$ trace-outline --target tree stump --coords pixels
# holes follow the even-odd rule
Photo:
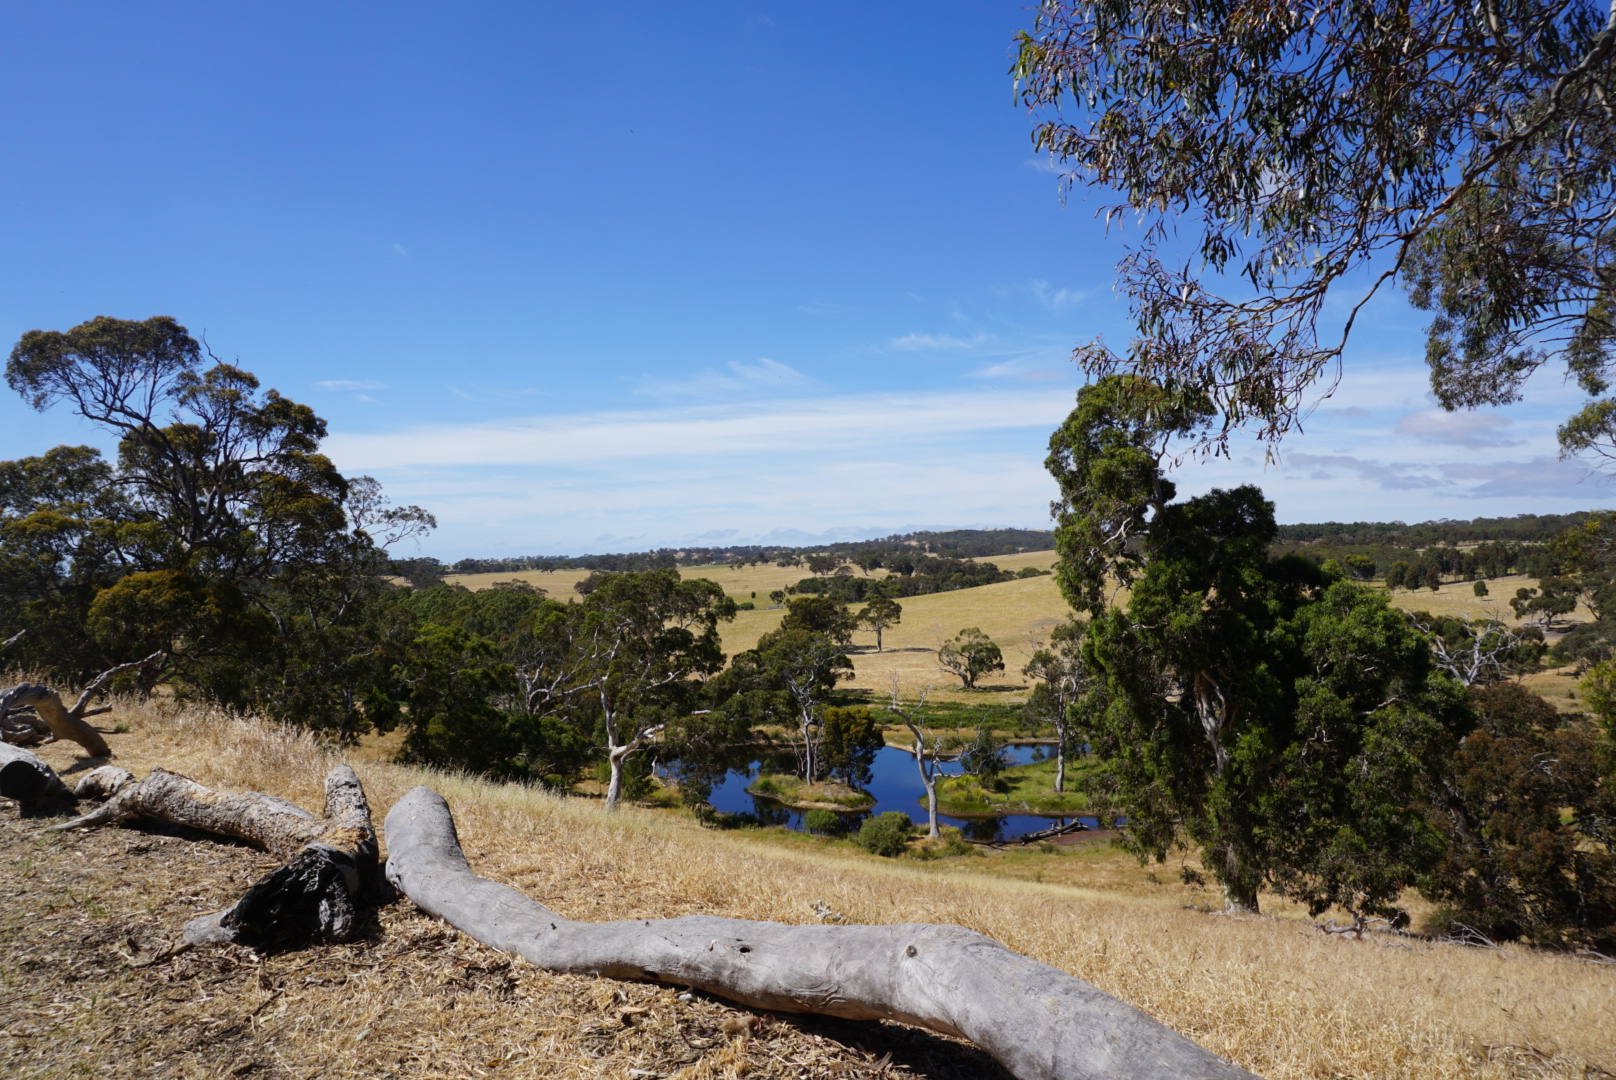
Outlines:
[[[888,1019],[970,1039],[1022,1080],[1251,1080],[1256,1078],[1086,982],[1015,953],[983,935],[960,927],[916,924],[877,926],[796,926],[701,916],[652,921],[585,923],[567,920],[529,897],[474,874],[463,855],[447,803],[432,790],[417,786],[386,815],[387,877],[410,900],[478,941],[552,971],[598,975],[695,987],[752,1007],[781,1011],[818,1013],[859,1020]]]

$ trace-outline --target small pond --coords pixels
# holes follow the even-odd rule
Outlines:
[[[865,789],[878,800],[871,813],[901,810],[921,825],[926,821],[925,792],[913,756],[905,750],[889,746],[878,751],[872,768],[872,779]],[[709,801],[720,812],[753,814],[766,825],[780,825],[804,832],[804,812],[794,810],[766,797],[752,795],[745,790],[758,773],[760,762],[752,761],[744,772],[733,770],[713,790]],[[1004,815],[984,817],[959,818],[939,813],[939,823],[959,827],[967,838],[980,841],[1010,840],[1074,821],[1081,821],[1090,828],[1098,827],[1097,819],[1091,816]],[[1006,746],[1004,753],[1012,764],[1025,764],[1042,758],[1049,748],[1033,745]],[[947,775],[958,775],[962,770],[957,762],[943,762],[940,770]],[[864,815],[846,815],[855,828]],[[779,771],[791,771],[789,765]]]

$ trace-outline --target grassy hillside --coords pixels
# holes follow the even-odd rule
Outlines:
[[[885,696],[893,674],[899,676],[905,697],[913,697],[922,686],[932,685],[935,700],[1020,703],[1031,689],[1020,672],[1036,643],[1046,639],[1050,629],[1070,614],[1051,575],[956,591],[902,599],[903,624],[884,633],[885,653],[874,653],[874,634],[859,632],[851,656],[857,673],[850,687]],[[752,646],[761,635],[777,627],[783,611],[768,607],[768,593],[807,576],[802,568],[782,569],[771,564],[740,569],[727,566],[681,568],[682,576],[712,579],[739,601],[757,594],[758,610],[740,612],[735,621],[722,628],[726,651],[732,654]],[[1469,618],[1494,617],[1519,626],[1507,602],[1517,588],[1535,586],[1533,579],[1518,574],[1489,581],[1490,597],[1477,598],[1468,584],[1446,585],[1440,590],[1395,590],[1391,603],[1405,610]],[[941,644],[969,625],[979,627],[1002,647],[1007,671],[984,680],[978,691],[963,691],[957,678],[937,668],[934,655]],[[1547,672],[1530,677],[1534,688],[1567,708],[1574,705],[1575,680],[1567,673]],[[580,570],[518,575],[561,599],[575,595],[571,586],[588,575]],[[1046,551],[996,557],[990,561],[1004,569],[1051,568],[1056,554]],[[477,590],[511,575],[467,575],[448,579]],[[1569,617],[1577,621],[1592,618],[1584,606]]]
[[[1166,866],[1152,884],[1136,870],[1119,892],[1117,856],[1107,850],[893,863],[797,835],[716,833],[676,814],[632,808],[608,817],[592,802],[362,760],[356,763],[379,816],[409,786],[429,782],[451,801],[472,866],[579,919],[656,918],[697,912],[805,924],[818,900],[859,922],[936,921],[968,925],[1118,995],[1269,1080],[1583,1077],[1616,1068],[1616,982],[1609,969],[1516,947],[1486,952],[1404,938],[1351,942],[1321,935],[1281,904],[1267,918],[1217,918],[1183,907],[1189,895]],[[760,1018],[702,998],[682,1003],[673,990],[537,972],[470,943],[401,902],[383,910],[369,938],[349,945],[257,959],[242,949],[204,949],[141,968],[190,916],[224,905],[268,863],[259,853],[203,838],[123,828],[76,835],[51,834],[7,805],[0,813],[0,894],[9,917],[0,925],[0,1064],[8,1076],[587,1077],[994,1077],[994,1070],[958,1043],[889,1026]],[[122,705],[115,716],[134,730],[109,737],[121,763],[139,773],[160,764],[224,789],[263,789],[315,807],[330,757],[305,737],[219,714]],[[59,769],[73,768],[75,748],[57,743],[44,751]]]

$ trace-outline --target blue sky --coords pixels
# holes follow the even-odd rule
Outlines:
[[[1043,446],[1079,384],[1066,355],[1096,333],[1123,344],[1127,314],[1111,292],[1112,268],[1127,238],[1094,222],[1095,195],[1060,203],[1050,165],[1035,158],[1008,76],[1010,40],[1029,15],[1021,3],[243,5],[70,2],[8,6],[0,17],[0,90],[9,154],[0,178],[0,337],[99,316],[175,315],[214,348],[329,419],[329,450],[344,471],[376,475],[394,498],[434,510],[442,527],[423,550],[441,557],[594,551],[955,526],[1045,526],[1052,485],[1042,471]],[[1275,464],[1242,444],[1229,460],[1181,468],[1185,490],[1256,481],[1275,499],[1281,521],[1455,517],[1604,506],[1610,490],[1554,458],[1553,427],[1577,402],[1553,374],[1534,381],[1525,404],[1481,414],[1440,415],[1425,392],[1419,314],[1395,298],[1376,302],[1352,344],[1342,384]],[[98,437],[63,413],[38,414],[0,394],[0,457]]]

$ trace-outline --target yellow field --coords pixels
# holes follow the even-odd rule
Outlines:
[[[884,695],[896,673],[907,699],[929,684],[935,700],[1023,702],[1031,688],[1020,672],[1031,652],[1070,612],[1050,575],[976,588],[902,599],[903,623],[884,634],[884,653],[874,652],[874,633],[859,631],[850,654],[856,673],[850,685]],[[682,576],[713,580],[739,602],[756,596],[757,610],[742,612],[722,629],[725,651],[732,654],[751,647],[761,635],[776,628],[784,611],[769,606],[768,593],[808,577],[806,569],[765,565],[740,569],[729,567],[681,567]],[[1401,609],[1462,618],[1498,618],[1513,626],[1522,625],[1508,605],[1517,588],[1535,586],[1535,580],[1517,575],[1489,581],[1490,597],[1476,598],[1469,583],[1443,585],[1442,590],[1394,590],[1390,601]],[[939,647],[963,628],[975,625],[1002,647],[1007,670],[989,677],[976,691],[964,691],[956,677],[938,668],[934,657]],[[1529,676],[1527,683],[1563,708],[1575,708],[1575,678],[1568,669]],[[515,576],[541,586],[559,600],[574,596],[572,585],[588,575],[582,571],[569,571]],[[984,559],[1012,572],[1030,566],[1047,569],[1055,564],[1055,552],[1043,551]],[[459,575],[448,579],[476,590],[513,575]],[[1593,616],[1583,605],[1569,617],[1581,622]]]
[[[540,898],[571,919],[656,918],[698,913],[806,924],[817,900],[861,923],[952,922],[976,929],[1119,996],[1268,1080],[1478,1080],[1587,1078],[1616,1070],[1616,981],[1610,969],[1516,946],[1486,951],[1391,936],[1356,942],[1325,936],[1283,904],[1263,918],[1229,918],[1188,910],[1172,865],[1154,886],[1135,874],[1116,892],[1117,857],[1106,851],[916,862],[882,860],[804,837],[712,832],[677,814],[632,808],[607,816],[595,802],[362,760],[356,763],[378,817],[411,785],[429,783],[449,799],[473,868]],[[991,1076],[944,1039],[905,1052],[891,1027],[869,1024],[816,1029],[765,1017],[748,1039],[730,1041],[737,1011],[703,1000],[680,1002],[669,989],[548,975],[504,960],[427,921],[405,901],[384,910],[373,939],[257,960],[243,950],[208,950],[134,970],[121,957],[155,933],[176,934],[185,917],[222,906],[260,873],[264,858],[238,846],[113,829],[82,835],[51,834],[9,809],[0,812],[0,837],[9,842],[0,890],[14,910],[0,955],[0,1061],[10,1075],[214,1076],[253,1070],[270,1076],[496,1076],[513,1078],[895,1076]],[[318,807],[321,778],[334,758],[304,736],[222,714],[122,703],[112,717],[134,728],[109,738],[122,764],[139,774],[160,764],[225,790],[258,789]],[[76,747],[58,743],[43,750],[57,768],[70,768]],[[801,1067],[814,1048],[843,1064]],[[101,891],[86,895],[74,875],[94,875]],[[712,1032],[682,1044],[678,1031]]]

